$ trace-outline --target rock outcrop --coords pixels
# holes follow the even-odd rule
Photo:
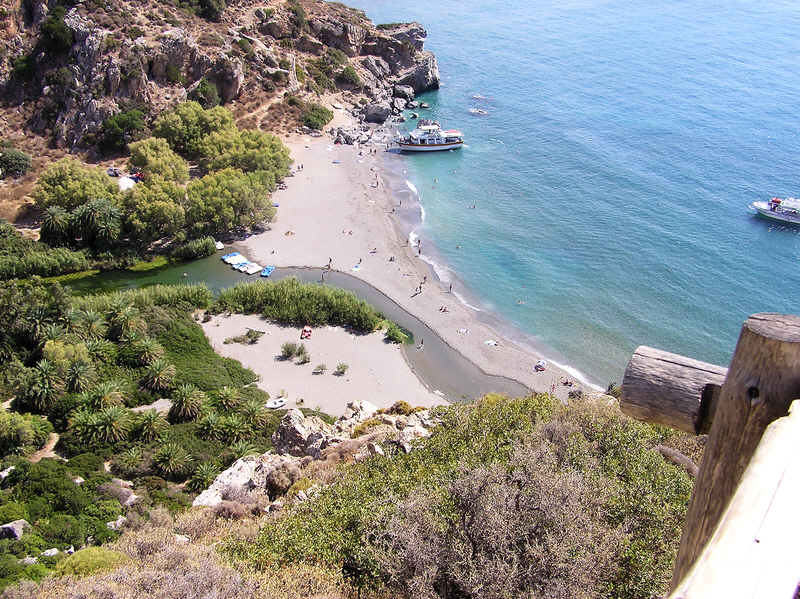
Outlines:
[[[0,539],[13,539],[17,540],[21,538],[25,532],[31,528],[30,524],[25,519],[19,519],[0,526]]]
[[[203,491],[193,502],[193,506],[217,507],[230,498],[240,498],[244,495],[253,494],[275,500],[286,492],[302,475],[302,469],[314,463],[337,463],[346,459],[360,461],[375,456],[385,456],[390,445],[404,452],[413,451],[413,440],[429,436],[431,428],[437,424],[426,409],[406,415],[379,413],[377,407],[367,401],[349,402],[344,414],[331,426],[315,416],[304,416],[300,410],[295,409],[287,411],[273,437],[276,452],[241,458],[218,476],[209,488]],[[372,419],[376,420],[363,436],[353,437],[356,427]],[[293,500],[303,502],[313,491],[309,489],[297,494]],[[269,505],[269,511],[279,510],[283,503],[279,499]]]

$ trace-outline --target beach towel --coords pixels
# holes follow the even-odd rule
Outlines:
[[[354,271],[359,271],[361,267],[361,265],[357,264],[352,267],[353,272]]]

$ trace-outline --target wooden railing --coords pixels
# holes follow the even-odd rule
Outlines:
[[[800,498],[800,400],[800,372],[800,316],[775,314],[755,314],[744,323],[731,363],[728,369],[646,347],[637,348],[624,374],[620,406],[625,413],[645,421],[666,425],[692,433],[710,433],[695,484],[673,573],[671,599],[737,598],[793,598],[800,581],[800,520],[796,504]]]

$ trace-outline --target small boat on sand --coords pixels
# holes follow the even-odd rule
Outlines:
[[[398,139],[398,144],[401,150],[406,151],[420,152],[429,151],[439,151],[459,148],[464,145],[463,134],[459,131],[454,129],[448,130],[442,130],[438,122],[426,119],[420,119],[415,130],[411,131],[408,135]]]

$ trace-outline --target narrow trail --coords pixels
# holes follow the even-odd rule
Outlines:
[[[31,455],[29,459],[30,463],[36,463],[45,458],[50,458],[61,459],[54,451],[54,449],[59,440],[59,434],[54,432],[49,435],[46,443],[42,448]]]

